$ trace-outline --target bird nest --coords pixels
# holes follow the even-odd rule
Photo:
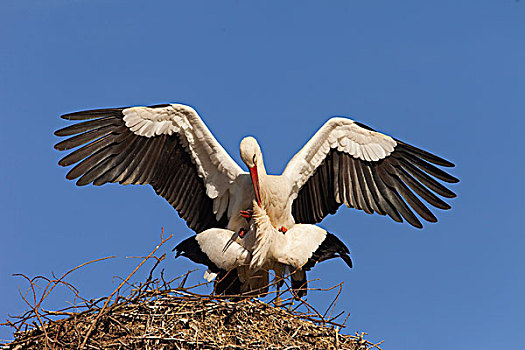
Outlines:
[[[99,259],[81,265],[67,272],[63,276],[50,278],[39,276],[31,279],[21,274],[29,283],[28,294],[20,294],[30,309],[19,316],[12,317],[1,325],[13,327],[15,339],[11,343],[1,345],[2,349],[202,349],[380,349],[379,344],[374,344],[362,338],[366,333],[346,335],[339,331],[345,327],[346,320],[337,321],[344,313],[333,315],[341,290],[342,284],[324,290],[313,289],[317,292],[335,294],[329,307],[322,313],[302,299],[283,298],[291,292],[287,289],[266,297],[267,301],[239,296],[227,296],[202,295],[193,291],[201,285],[185,287],[189,273],[168,281],[164,280],[163,272],[153,273],[165,256],[158,258],[153,255],[158,248],[168,240],[161,237],[161,242],[135,269],[110,296],[94,300],[81,299],[77,289],[64,280],[70,273],[90,263],[106,259]],[[60,285],[68,288],[80,302],[58,311],[45,310],[41,305],[52,291]],[[153,257],[156,261],[145,282],[132,284],[128,281],[142,264]],[[38,287],[37,282],[47,281],[46,287]],[[123,286],[128,286],[125,296]]]

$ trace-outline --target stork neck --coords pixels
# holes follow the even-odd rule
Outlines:
[[[268,177],[265,170],[264,165],[261,161],[260,163],[257,167],[258,175],[259,191],[260,197],[263,203],[266,203],[267,197],[267,192],[269,184],[268,183]]]
[[[260,162],[257,163],[257,167],[259,174],[265,176],[267,174],[266,171],[263,159],[262,160],[262,156]]]

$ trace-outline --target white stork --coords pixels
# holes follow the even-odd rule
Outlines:
[[[76,185],[100,185],[110,182],[125,184],[149,184],[174,207],[190,228],[200,234],[177,245],[179,253],[208,266],[212,273],[224,274],[238,264],[251,264],[243,281],[257,281],[250,285],[237,287],[249,291],[268,284],[268,275],[247,276],[261,270],[261,266],[273,262],[307,270],[309,258],[314,262],[340,255],[347,263],[344,244],[335,237],[312,225],[302,226],[319,222],[329,214],[334,214],[341,204],[371,213],[389,216],[398,223],[404,220],[418,228],[423,226],[412,210],[426,221],[437,222],[436,218],[419,198],[440,209],[450,209],[449,205],[436,195],[452,199],[456,195],[437,180],[455,184],[459,180],[435,166],[453,167],[453,163],[369,128],[348,118],[331,118],[291,160],[280,176],[266,174],[260,147],[253,137],[243,138],[240,148],[241,158],[249,169],[249,173],[242,170],[216,140],[193,108],[178,103],[154,106],[104,109],[77,112],[61,116],[68,120],[83,121],[56,131],[54,135],[70,137],[54,146],[59,150],[76,149],[58,162],[62,167],[76,164],[65,177],[69,179],[79,178]],[[256,249],[266,245],[247,244],[250,240],[248,220],[254,207],[252,199],[266,211],[263,217],[272,227],[267,236],[282,241],[265,247],[274,247],[258,255]],[[278,260],[292,257],[302,240],[314,242],[300,250],[300,264]],[[221,250],[232,237],[232,233],[246,235],[245,240],[236,238],[229,248],[238,252],[228,255]],[[234,283],[240,276],[232,275],[220,288],[230,292],[235,290],[228,282]],[[296,283],[307,281],[296,274]],[[278,271],[279,266],[274,264],[268,267]],[[277,247],[284,249],[280,258]]]
[[[230,295],[255,295],[267,293],[269,285],[268,271],[274,270],[278,288],[282,284],[287,273],[291,273],[291,286],[295,296],[300,298],[307,293],[306,271],[310,270],[316,263],[339,257],[351,268],[352,264],[347,246],[334,235],[317,226],[309,224],[294,224],[285,233],[277,230],[271,222],[265,210],[255,201],[253,205],[253,215],[250,222],[250,229],[242,238],[234,231],[216,228],[208,229],[179,243],[174,249],[177,257],[184,256],[197,263],[203,264],[208,267],[204,277],[209,281],[216,278],[215,293]]]
[[[242,140],[240,149],[243,162],[248,166],[250,173],[243,171],[216,140],[193,108],[179,103],[155,106],[103,109],[77,112],[61,116],[66,120],[83,121],[56,131],[54,135],[70,137],[54,146],[58,150],[67,150],[79,147],[59,161],[60,166],[69,166],[77,163],[65,177],[69,179],[79,178],[76,185],[100,185],[110,182],[125,184],[151,184],[155,191],[173,206],[191,229],[199,233],[209,228],[224,228],[235,231],[247,230],[246,212],[251,210],[254,196],[266,211],[273,226],[283,231],[292,227],[294,223],[317,223],[329,214],[334,214],[341,204],[371,213],[389,216],[398,223],[404,220],[418,228],[423,226],[412,210],[426,221],[437,222],[436,217],[419,198],[440,209],[450,209],[449,205],[436,195],[452,199],[456,195],[437,180],[455,184],[459,180],[435,166],[453,167],[451,162],[378,132],[350,119],[337,117],[329,119],[287,165],[282,175],[266,175],[261,151],[255,139],[251,137]]]

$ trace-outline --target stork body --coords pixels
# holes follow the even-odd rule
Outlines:
[[[335,236],[317,226],[308,224],[294,224],[284,233],[277,230],[264,209],[255,202],[253,206],[254,209],[248,232],[241,240],[236,232],[225,229],[209,229],[185,240],[175,247],[178,256],[182,255],[197,263],[204,264],[209,268],[204,277],[210,280],[217,278],[215,293],[232,295],[241,294],[252,295],[263,294],[267,292],[269,283],[268,272],[273,270],[278,285],[282,284],[283,279],[287,273],[291,273],[291,285],[297,297],[305,296],[307,286],[306,271],[310,270],[316,263],[337,257],[341,257],[350,268],[352,265],[348,248]]]
[[[292,187],[292,181],[285,175],[275,176],[277,175],[268,175],[264,169],[264,167],[257,166],[259,183],[250,185],[259,187],[261,206],[265,208],[265,215],[267,215],[268,219],[274,227],[279,228],[283,227],[288,228],[292,227],[296,223],[292,215],[292,198],[290,195],[290,191]],[[252,202],[249,207],[253,207]]]

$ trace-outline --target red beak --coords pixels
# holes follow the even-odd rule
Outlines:
[[[258,174],[257,170],[257,166],[256,165],[249,169],[252,181],[252,183],[254,190],[256,200],[259,206],[260,204],[261,206],[261,198],[259,184]]]

